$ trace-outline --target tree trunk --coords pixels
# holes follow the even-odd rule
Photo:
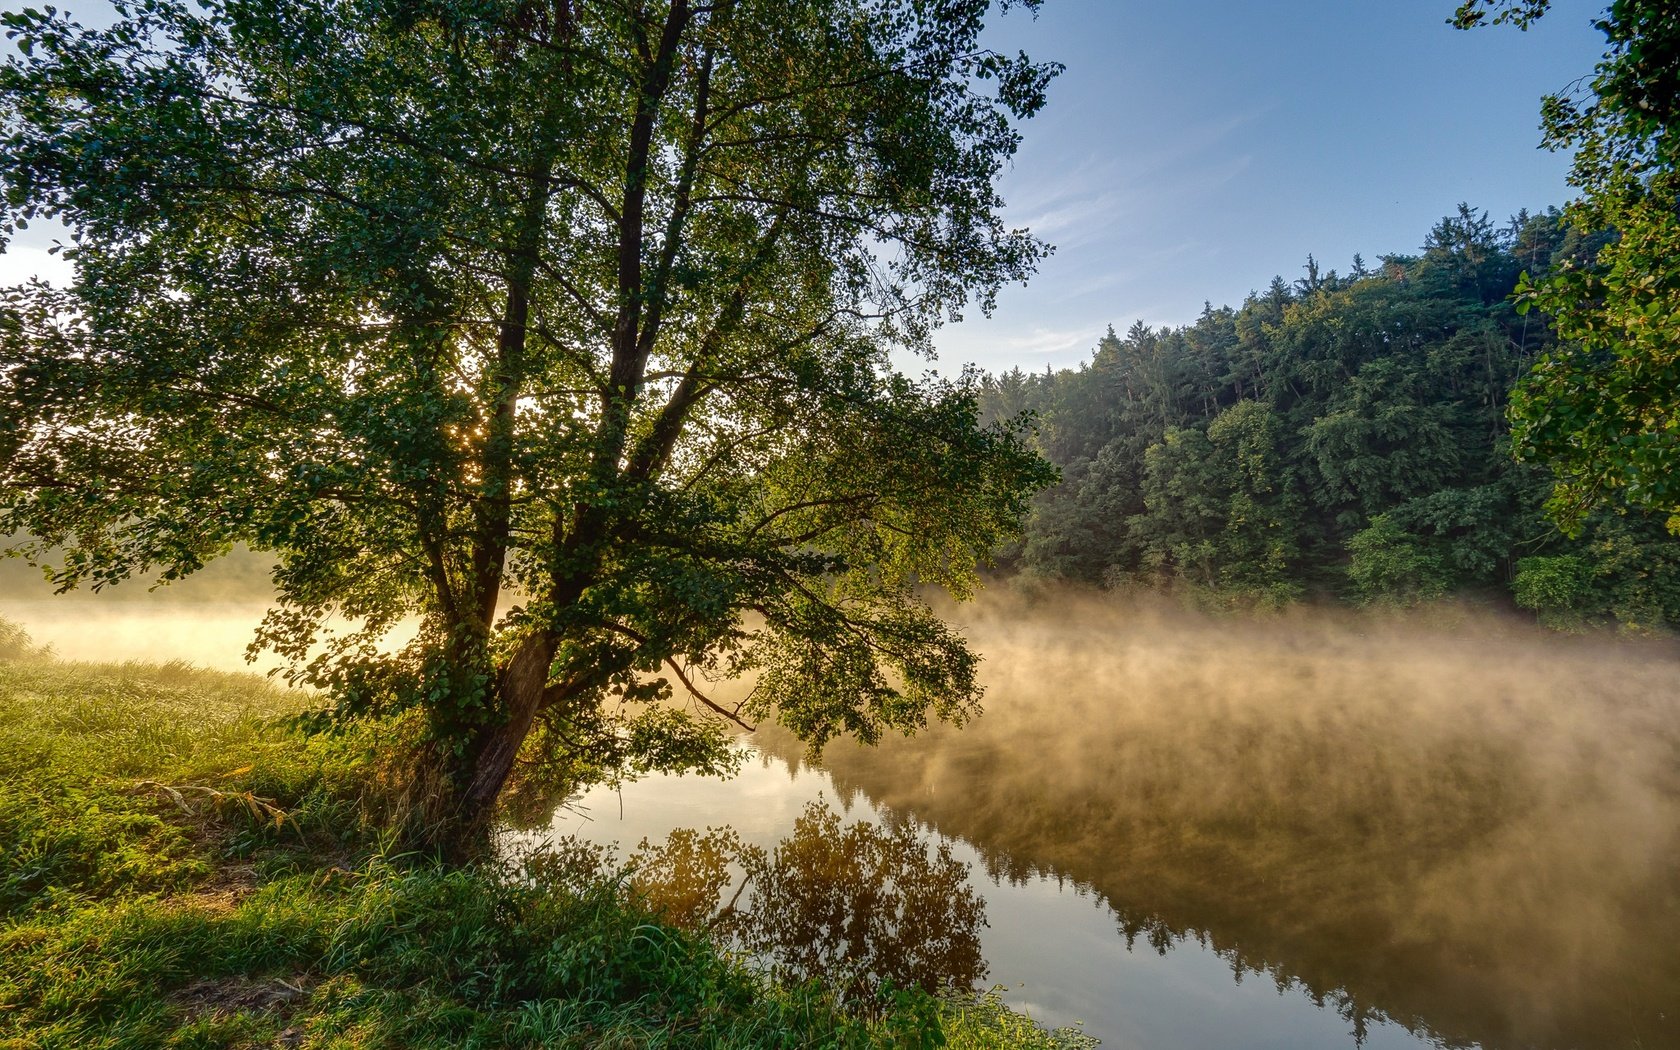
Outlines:
[[[496,699],[501,718],[480,728],[472,741],[456,787],[456,809],[447,832],[449,851],[462,856],[481,848],[489,832],[497,799],[513,768],[520,749],[529,734],[544,694],[548,673],[557,641],[548,631],[538,631],[527,637],[497,680]]]

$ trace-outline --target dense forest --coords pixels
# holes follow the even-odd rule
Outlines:
[[[1307,598],[1409,604],[1456,594],[1514,602],[1560,628],[1606,622],[1641,631],[1680,623],[1680,541],[1666,531],[1663,514],[1621,507],[1589,516],[1575,535],[1565,535],[1545,515],[1553,478],[1544,464],[1515,461],[1505,412],[1528,367],[1557,340],[1546,317],[1518,311],[1511,295],[1523,273],[1537,280],[1567,262],[1589,265],[1606,236],[1583,237],[1555,210],[1514,216],[1503,227],[1468,205],[1437,223],[1416,256],[1387,256],[1372,267],[1356,256],[1348,273],[1325,270],[1310,256],[1299,280],[1276,279],[1237,308],[1207,306],[1196,322],[1179,328],[1111,330],[1079,369],[986,377],[982,405],[990,420],[1030,414],[1041,451],[1061,469],[1061,482],[1038,497],[1023,541],[1000,554],[1005,568],[1040,576],[1123,585],[1162,585],[1214,603],[1276,605]]]

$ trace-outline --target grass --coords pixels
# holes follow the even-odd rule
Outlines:
[[[418,857],[393,855],[376,746],[387,727],[366,726],[336,735],[305,735],[286,722],[302,702],[252,676],[212,672],[181,665],[90,665],[53,662],[23,647],[0,660],[0,958],[0,1049],[632,1047],[1048,1047],[1078,1045],[1082,1036],[1045,1031],[988,995],[968,1002],[937,1001],[919,992],[884,993],[875,1003],[843,1003],[819,984],[778,986],[700,937],[659,923],[604,872],[556,853],[524,871],[446,868]]]

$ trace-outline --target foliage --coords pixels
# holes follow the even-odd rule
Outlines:
[[[1524,29],[1549,9],[1551,0],[1467,0],[1455,12],[1453,23],[1460,28],[1470,28],[1488,23],[1491,14],[1491,24],[1512,24]]]
[[[1288,477],[1278,457],[1278,420],[1259,402],[1243,400],[1218,414],[1204,432],[1193,429],[1168,429],[1159,445],[1151,446],[1145,454],[1143,494],[1145,510],[1133,524],[1144,551],[1143,564],[1154,571],[1184,578],[1200,587],[1258,599],[1263,604],[1277,604],[1291,596],[1286,576],[1295,552]]]
[[[1551,557],[1532,557],[1519,560],[1513,586],[1513,596],[1519,605],[1536,611],[1545,623],[1555,626],[1566,626],[1579,623],[1585,607],[1590,600],[1591,566],[1582,558],[1571,554]]]
[[[1042,1048],[1046,1050],[1095,1050],[1101,1041],[1073,1027],[1065,1027],[1047,1032],[1025,1016],[1009,1009],[994,991],[983,994],[970,1003],[957,1006],[944,1022],[949,1047],[971,1047],[975,1050],[1005,1050],[1009,1048]]]
[[[1670,530],[1680,534],[1680,331],[1680,141],[1680,21],[1671,4],[1648,0],[1616,0],[1594,25],[1605,33],[1608,45],[1585,96],[1550,95],[1541,103],[1546,146],[1575,151],[1570,181],[1583,194],[1567,208],[1569,221],[1585,232],[1607,231],[1613,238],[1585,265],[1568,265],[1518,286],[1525,305],[1552,316],[1563,343],[1539,362],[1512,400],[1513,436],[1518,454],[1546,463],[1559,477],[1548,511],[1563,529],[1577,534],[1591,510],[1620,503],[1666,514]],[[1548,0],[1470,0],[1458,9],[1455,22],[1465,28],[1484,22],[1489,13],[1524,28],[1548,9]]]
[[[1062,471],[1062,482],[1037,497],[1024,542],[1003,554],[1009,567],[1037,575],[1118,585],[1165,582],[1203,605],[1275,605],[1307,595],[1335,594],[1363,602],[1410,604],[1458,592],[1510,594],[1521,557],[1574,557],[1592,566],[1592,596],[1583,615],[1638,630],[1673,622],[1665,575],[1680,545],[1664,537],[1651,511],[1589,514],[1576,538],[1561,537],[1543,521],[1550,480],[1541,466],[1513,462],[1506,410],[1547,373],[1545,364],[1512,395],[1531,363],[1570,355],[1541,314],[1519,314],[1509,297],[1525,272],[1537,279],[1578,269],[1617,245],[1570,224],[1562,213],[1520,214],[1502,227],[1463,204],[1428,231],[1420,256],[1388,257],[1375,269],[1358,260],[1345,277],[1309,261],[1304,279],[1290,284],[1278,279],[1236,308],[1207,308],[1192,325],[1159,331],[1140,324],[1102,338],[1089,362],[1075,370],[987,377],[982,405],[989,418],[1035,417],[1039,447]]]
[[[258,641],[293,661],[292,679],[332,691],[344,715],[422,709],[446,789],[438,836],[458,844],[480,828],[534,725],[553,768],[708,765],[720,757],[717,728],[649,704],[679,691],[702,715],[782,719],[817,744],[840,731],[867,739],[975,710],[975,658],[912,589],[927,584],[966,594],[978,565],[1012,532],[1048,471],[1010,422],[978,424],[975,378],[907,380],[890,367],[891,348],[927,351],[931,327],[1030,273],[1046,246],[1001,224],[995,180],[1057,68],[990,52],[977,42],[991,0],[730,0],[718,4],[503,0],[212,2],[146,0],[106,29],[86,29],[50,7],[2,17],[17,50],[0,72],[0,236],[44,216],[71,229],[72,285],[14,287],[0,297],[0,401],[13,424],[0,447],[0,529],[67,588],[149,572],[182,577],[240,542],[277,557],[277,600]],[[753,672],[764,687],[733,710],[707,696],[707,678]],[[411,615],[421,622],[411,644],[391,633]]]
[[[606,883],[586,890],[523,885],[470,870],[408,869],[372,864],[334,878],[311,873],[280,878],[225,912],[179,901],[147,899],[12,928],[3,935],[10,960],[5,990],[8,1034],[44,1046],[125,1047],[266,1044],[288,1029],[314,1045],[439,1047],[535,1045],[582,1038],[629,1046],[893,1046],[871,1035],[877,1025],[841,1014],[818,985],[771,990],[691,936],[654,924],[618,899]],[[254,1009],[194,1002],[194,990],[237,989],[242,984],[304,991],[280,997],[286,1009]]]
[[[1632,632],[1648,632],[1680,626],[1680,550],[1658,522],[1603,514],[1587,519],[1577,554],[1527,558],[1518,562],[1513,592],[1518,605],[1536,610],[1542,620],[1557,626],[1576,627],[1593,622],[1613,622]]]
[[[1389,514],[1377,514],[1368,527],[1353,535],[1348,542],[1350,557],[1348,575],[1357,592],[1367,600],[1407,604],[1441,598],[1451,591],[1452,577],[1444,559],[1426,540],[1400,528]]]
[[[1537,363],[1512,397],[1513,440],[1521,455],[1550,465],[1560,477],[1548,509],[1562,528],[1577,534],[1588,511],[1617,502],[1667,513],[1670,530],[1680,535],[1680,419],[1675,392],[1680,384],[1680,274],[1666,272],[1680,253],[1680,223],[1675,217],[1677,179],[1651,179],[1641,200],[1618,203],[1604,218],[1618,230],[1617,240],[1600,250],[1596,268],[1559,274],[1542,284],[1520,286],[1527,303],[1552,315],[1564,343]]]

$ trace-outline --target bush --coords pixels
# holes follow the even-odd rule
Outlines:
[[[1426,540],[1402,529],[1387,515],[1380,514],[1372,518],[1368,527],[1352,536],[1346,545],[1351,557],[1347,571],[1350,581],[1361,598],[1368,602],[1410,605],[1441,598],[1449,592],[1454,582],[1452,572],[1446,561]]]
[[[1528,557],[1518,562],[1516,576],[1513,582],[1513,596],[1518,605],[1536,612],[1541,623],[1549,627],[1564,629],[1578,628],[1586,623],[1593,601],[1592,581],[1593,573],[1591,565],[1585,559],[1572,555]]]
[[[14,661],[43,659],[51,656],[51,647],[37,647],[24,627],[0,616],[0,660]]]

